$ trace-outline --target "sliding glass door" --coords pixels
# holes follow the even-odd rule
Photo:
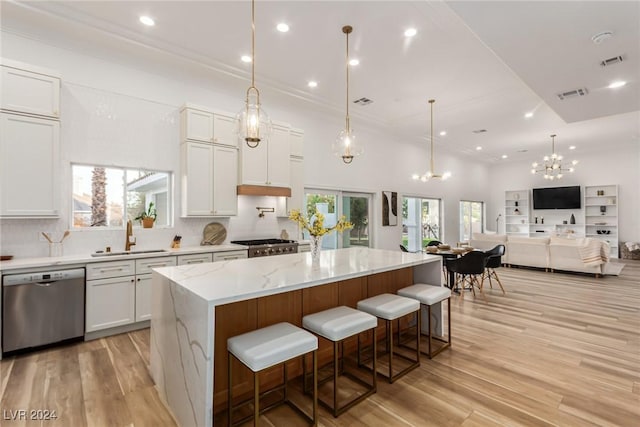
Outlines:
[[[429,199],[413,197],[403,197],[402,208],[403,223],[402,240],[401,244],[411,252],[419,251],[432,240],[442,241],[441,232],[441,203],[439,199]]]
[[[324,227],[329,228],[334,226],[342,215],[355,225],[352,229],[339,234],[334,231],[325,235],[322,240],[322,249],[328,249],[345,248],[353,246],[370,246],[371,235],[369,226],[371,215],[371,194],[363,193],[352,193],[339,191],[317,190],[307,190],[305,196],[306,215],[312,218],[318,211],[324,215]],[[308,232],[303,232],[303,239],[309,239]]]

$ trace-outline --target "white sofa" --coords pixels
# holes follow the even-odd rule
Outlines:
[[[562,237],[525,237],[494,234],[474,233],[469,243],[473,248],[484,250],[490,249],[499,244],[504,244],[506,251],[502,260],[504,264],[525,266],[556,270],[589,273],[597,275],[603,274],[609,251],[607,243],[597,239],[586,238],[582,239],[570,239]]]

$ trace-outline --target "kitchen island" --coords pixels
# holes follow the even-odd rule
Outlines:
[[[312,261],[311,253],[303,253],[185,266],[154,269],[153,278],[150,361],[152,375],[159,393],[181,426],[212,426],[214,414],[226,404],[226,368],[227,364],[226,341],[228,337],[283,321],[299,325],[303,315],[340,305],[355,306],[358,300],[382,293],[393,292],[417,282],[442,286],[441,260],[439,256],[362,248],[323,250],[318,261]],[[436,306],[431,315],[437,329],[441,329],[441,308]],[[251,388],[246,377],[239,379],[241,392]],[[267,383],[279,376],[266,374]],[[423,328],[430,322],[424,315]]]

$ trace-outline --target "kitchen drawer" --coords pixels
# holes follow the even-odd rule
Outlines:
[[[248,258],[248,250],[237,250],[233,251],[218,252],[213,254],[213,262],[219,261]]]
[[[151,273],[153,268],[165,267],[172,266],[176,265],[176,256],[168,256],[166,257],[159,257],[139,259],[135,260],[135,266],[136,274],[142,274]]]
[[[135,274],[135,260],[124,260],[122,261],[117,261],[94,263],[87,264],[86,269],[86,279],[89,280],[109,278],[133,275]]]
[[[213,257],[212,253],[204,253],[202,254],[180,255],[177,258],[177,265],[187,265],[204,263],[213,262]]]

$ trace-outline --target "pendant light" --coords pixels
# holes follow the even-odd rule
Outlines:
[[[354,29],[350,26],[343,26],[342,31],[346,36],[346,109],[345,128],[340,132],[333,145],[332,149],[335,155],[340,156],[345,164],[351,164],[355,156],[360,156],[363,152],[363,147],[357,143],[356,137],[350,125],[349,108],[349,73],[350,69],[349,56],[349,35]]]
[[[559,179],[563,177],[563,172],[569,172],[573,173],[574,169],[573,167],[578,164],[578,160],[573,160],[570,167],[565,167],[562,163],[563,157],[559,154],[556,153],[556,135],[551,135],[551,156],[544,156],[541,166],[535,161],[531,166],[531,174],[544,173],[543,178],[552,181],[555,179]]]
[[[421,181],[426,182],[432,179],[446,180],[451,176],[451,172],[446,172],[442,174],[435,173],[434,158],[434,141],[433,132],[434,128],[433,123],[433,105],[435,102],[434,98],[427,101],[430,105],[430,121],[431,125],[430,134],[430,169],[426,173],[422,175],[416,174],[412,175],[412,179]]]
[[[251,86],[247,89],[244,108],[238,114],[236,118],[238,136],[240,144],[245,143],[251,148],[256,148],[262,142],[267,142],[272,130],[272,122],[262,107],[260,101],[260,93],[255,84],[255,0],[251,1],[251,22],[252,36],[251,40],[252,44],[251,57]]]

